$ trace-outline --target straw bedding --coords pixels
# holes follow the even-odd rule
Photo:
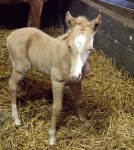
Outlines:
[[[8,54],[5,45],[6,38],[11,31],[12,30],[0,30],[0,150],[134,150],[134,79],[129,77],[121,71],[116,69],[113,65],[111,60],[105,57],[101,51],[94,50],[90,56],[89,61],[90,65],[90,69],[89,73],[83,81],[83,85],[82,90],[86,114],[91,126],[87,128],[79,121],[73,98],[68,88],[65,89],[63,103],[64,108],[59,119],[57,137],[57,144],[54,146],[49,146],[48,141],[49,137],[48,132],[50,124],[52,100],[52,93],[50,80],[41,74],[32,69],[24,79],[22,83],[25,93],[18,95],[17,104],[22,125],[17,128],[14,124],[11,117],[11,109],[8,88],[8,80],[11,74],[12,67],[8,57]],[[50,35],[55,36],[62,34],[62,29],[45,29]]]

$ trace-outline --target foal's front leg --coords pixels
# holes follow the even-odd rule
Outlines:
[[[62,109],[62,100],[63,96],[64,84],[63,82],[53,81],[52,81],[53,97],[53,101],[52,112],[51,123],[49,133],[50,139],[49,144],[51,145],[55,144],[56,138],[55,133],[56,135],[56,125],[58,117]]]
[[[76,103],[78,111],[79,119],[84,123],[85,123],[86,126],[88,126],[88,121],[85,114],[84,110],[84,106],[82,97],[81,86],[81,81],[77,83],[73,83],[69,85],[71,91],[73,96],[74,96]]]

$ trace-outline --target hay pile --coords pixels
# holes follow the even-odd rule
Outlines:
[[[64,107],[61,116],[57,136],[57,146],[48,146],[48,138],[49,140],[48,132],[50,123],[52,98],[51,81],[33,69],[25,78],[23,82],[24,88],[26,92],[26,96],[18,96],[18,108],[22,122],[22,126],[15,127],[11,117],[11,109],[8,90],[8,85],[7,83],[11,73],[11,64],[9,60],[5,45],[5,40],[7,36],[11,31],[4,30],[0,30],[0,150],[133,150],[134,148],[134,79],[129,78],[120,71],[119,71],[112,65],[111,60],[106,58],[103,53],[95,50],[92,53],[89,60],[90,64],[90,72],[84,80],[83,83],[83,96],[85,103],[85,109],[91,126],[87,129],[78,119],[76,108],[74,104],[73,99],[68,88],[65,91],[63,103]],[[55,30],[47,29],[48,33],[54,36],[61,34],[62,30]]]

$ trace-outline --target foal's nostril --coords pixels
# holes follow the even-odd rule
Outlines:
[[[76,80],[81,79],[82,75],[80,72],[78,75],[72,75],[70,71],[69,76],[70,76],[72,80]]]

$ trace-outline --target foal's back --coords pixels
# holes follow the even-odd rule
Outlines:
[[[31,66],[33,66],[37,68],[40,71],[50,76],[52,67],[56,66],[55,67],[62,70],[62,72],[67,72],[63,70],[69,70],[70,64],[68,64],[69,54],[68,48],[64,40],[62,40],[59,38],[54,38],[35,28],[29,28],[23,28],[16,30],[13,32],[8,36],[6,45],[9,52],[9,55],[14,68],[20,72],[27,72]],[[25,68],[23,67],[26,66]],[[27,67],[28,65],[28,69]]]

